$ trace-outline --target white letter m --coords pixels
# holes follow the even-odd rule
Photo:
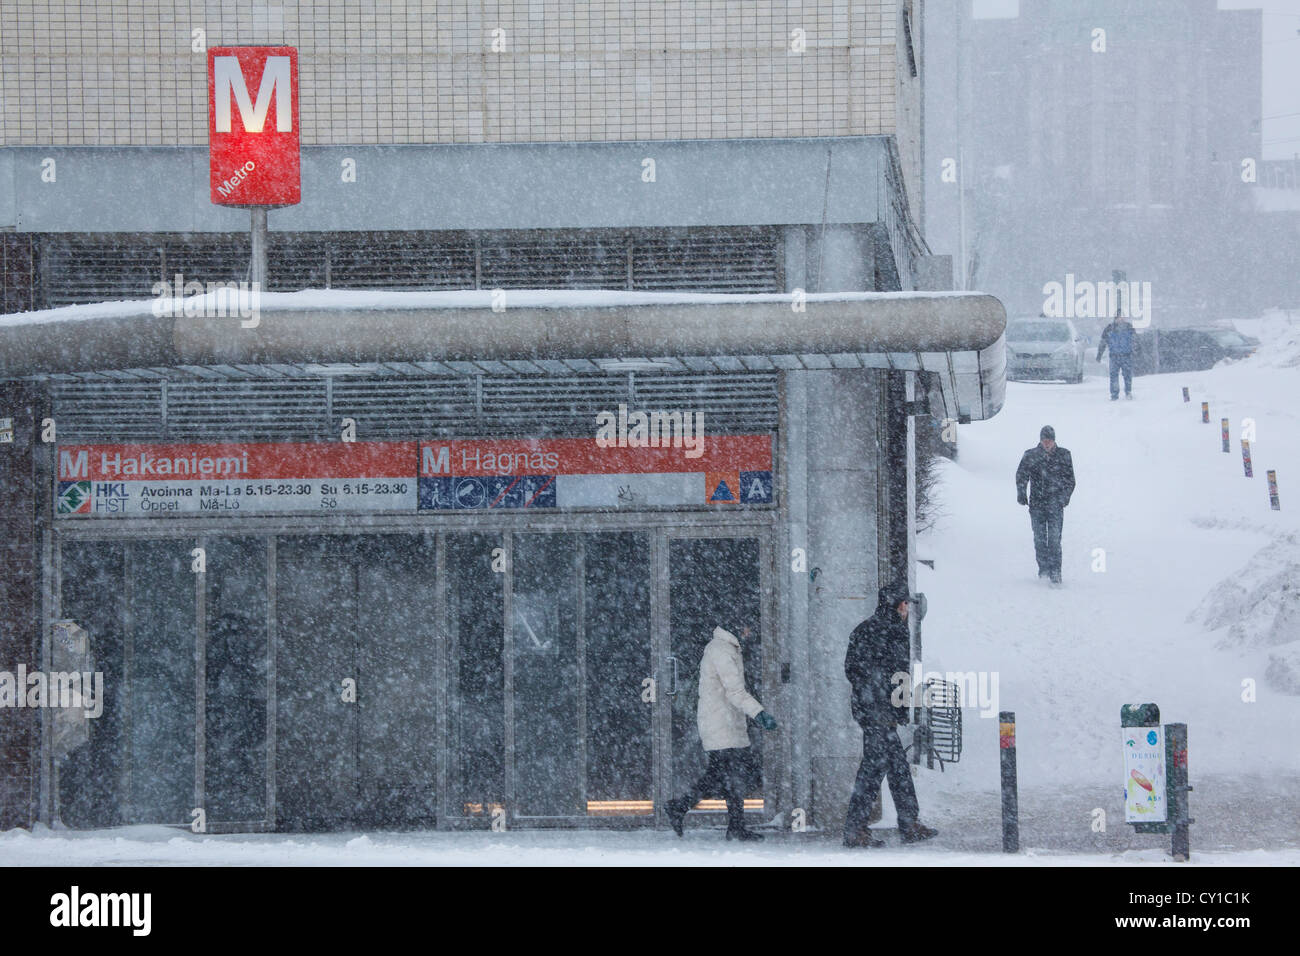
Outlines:
[[[277,108],[277,132],[292,132],[292,108],[290,100],[290,58],[286,56],[272,56],[267,58],[263,72],[255,106],[251,101],[238,58],[234,56],[214,56],[214,84],[216,132],[231,133],[231,93],[235,97],[244,129],[250,133],[262,133],[272,97],[278,93],[280,98]]]

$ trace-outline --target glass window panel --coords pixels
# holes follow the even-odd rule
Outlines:
[[[129,714],[131,821],[145,823],[191,823],[191,810],[195,805],[195,721],[196,577],[191,568],[193,539],[141,542],[129,546],[127,567],[131,640],[128,658],[129,678]]]
[[[267,541],[262,538],[209,538],[207,548],[205,754],[204,788],[206,813],[210,821],[252,822],[265,820],[267,812],[267,684],[268,646]]]
[[[446,535],[446,592],[449,634],[451,645],[451,709],[448,740],[449,776],[454,797],[451,813],[488,818],[494,806],[503,806],[505,798],[503,608],[505,575],[493,569],[493,551],[504,547],[501,535],[463,533]]]

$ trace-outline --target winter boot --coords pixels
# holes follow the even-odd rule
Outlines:
[[[743,842],[752,841],[761,841],[764,839],[763,835],[747,828],[736,828],[734,829],[729,827],[725,834],[728,841],[735,839]]]
[[[683,837],[684,817],[690,808],[679,798],[669,800],[665,807],[669,822],[673,830],[678,837]]]
[[[1053,585],[1059,585],[1063,582],[1060,570],[1051,572],[1050,580]]]
[[[846,834],[843,840],[843,846],[851,848],[879,848],[885,846],[884,841],[878,840],[871,835],[870,830],[865,830],[853,835]]]
[[[933,838],[938,832],[937,830],[926,826],[917,821],[912,823],[910,826],[900,829],[900,835],[903,843],[908,844],[916,843]]]
[[[1126,393],[1125,397],[1128,401],[1133,399],[1133,395],[1131,391]]]

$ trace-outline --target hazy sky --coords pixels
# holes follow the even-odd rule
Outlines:
[[[1263,159],[1289,158],[1300,153],[1300,0],[1218,0],[1219,9],[1259,9],[1263,11],[1263,30],[1262,127]],[[976,16],[1015,16],[1018,10],[1020,0],[972,0]]]

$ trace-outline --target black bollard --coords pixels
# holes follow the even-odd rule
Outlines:
[[[1001,712],[999,716],[1000,744],[1001,807],[1002,811],[1002,840],[1004,852],[1017,852],[1019,848],[1017,780],[1016,762],[1015,719],[1014,712]]]
[[[1190,844],[1189,825],[1195,821],[1189,815],[1188,793],[1193,789],[1189,783],[1187,753],[1188,749],[1187,724],[1173,723],[1166,725],[1166,751],[1169,756],[1167,777],[1169,822],[1171,829],[1171,856],[1175,861],[1186,862],[1190,857]]]

